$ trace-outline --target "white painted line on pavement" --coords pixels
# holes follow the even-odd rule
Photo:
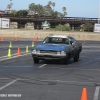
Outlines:
[[[94,99],[92,100],[99,100],[99,94],[100,86],[96,86],[96,87],[94,95]]]
[[[80,68],[60,68],[61,69],[74,70],[80,70],[93,71],[100,71],[100,69],[89,69],[85,68],[87,69],[83,68],[84,69]],[[51,67],[53,68],[57,68],[59,67]]]
[[[99,50],[95,50],[91,49],[92,50],[87,49],[89,50],[82,50],[83,53],[83,51],[86,52],[90,52],[88,53],[93,52],[100,52],[100,48]]]
[[[11,78],[0,78],[0,80],[6,80]]]
[[[53,82],[66,83],[72,83],[75,84],[73,83],[85,84],[94,84],[96,82],[86,82],[74,81],[68,81],[56,80],[42,80],[40,81],[47,82]]]
[[[12,81],[1,87],[0,86],[0,90],[2,90],[7,87],[19,80],[20,78],[17,79]]]
[[[9,57],[7,55],[5,56],[0,57],[1,58]],[[11,55],[13,55],[13,56],[18,54],[16,53]],[[27,53],[25,52],[20,52],[23,53]]]
[[[5,56],[0,57],[1,58],[9,57],[7,55]],[[17,55],[15,54],[17,53],[13,54],[11,55]]]
[[[37,68],[41,68],[47,65],[48,64],[44,64],[40,66]]]
[[[19,81],[25,81],[30,80],[32,79],[19,79]]]
[[[100,47],[97,45],[92,45],[94,46],[90,45],[83,45],[83,48],[84,46],[87,50],[88,48],[91,49],[89,48],[95,49],[93,48],[100,49]]]
[[[25,54],[17,56],[9,57],[11,58],[0,59],[0,61],[2,61],[15,58],[22,56],[24,56],[32,53],[28,53],[26,54]]]
[[[14,67],[15,68],[20,68],[18,67],[23,68],[32,68],[32,66],[3,66],[5,67],[9,67],[10,68]]]
[[[83,42],[82,45],[83,45],[87,42]]]

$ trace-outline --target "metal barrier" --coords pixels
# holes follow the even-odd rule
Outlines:
[[[0,18],[9,18],[11,22],[17,22],[18,24],[18,28],[24,28],[26,23],[29,22],[34,22],[35,26],[35,29],[40,29],[38,30],[42,29],[41,26],[42,22],[47,21],[51,24],[50,26],[51,28],[55,28],[58,24],[62,24],[63,25],[67,23],[71,24],[70,25],[70,28],[73,30],[78,31],[82,30],[81,27],[81,25],[86,23],[90,23],[94,25],[94,23],[97,23],[98,22],[98,18],[91,18],[77,17],[69,17],[55,18],[51,16],[39,16],[35,17],[34,15],[29,15],[23,16],[25,15],[16,16],[7,14],[5,15],[1,15]],[[88,27],[87,31],[91,31],[90,27],[89,29]]]

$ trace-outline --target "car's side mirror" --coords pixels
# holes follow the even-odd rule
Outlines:
[[[73,43],[74,42],[70,41],[70,44],[73,45]]]
[[[74,43],[71,44],[74,45]]]

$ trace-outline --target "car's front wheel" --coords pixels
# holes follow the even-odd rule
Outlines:
[[[76,63],[79,59],[79,53],[80,55],[79,51],[74,58],[74,60]]]
[[[70,59],[70,56],[69,55],[67,56],[63,59],[63,64],[68,64]]]
[[[39,59],[37,58],[33,58],[34,63],[37,63],[35,64],[39,63]]]

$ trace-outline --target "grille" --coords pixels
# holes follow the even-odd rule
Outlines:
[[[53,54],[57,54],[57,51],[49,50],[40,50],[40,53],[48,53]]]

